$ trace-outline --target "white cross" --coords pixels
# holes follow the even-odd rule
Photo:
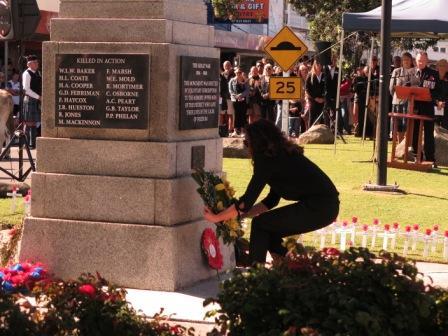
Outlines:
[[[12,213],[15,213],[16,211],[16,201],[17,197],[21,197],[23,196],[19,193],[17,193],[17,187],[14,185],[12,189],[12,192],[8,193],[7,194],[8,197],[12,197],[11,210]]]

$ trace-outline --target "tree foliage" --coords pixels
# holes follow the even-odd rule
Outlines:
[[[345,12],[363,12],[368,11],[381,5],[381,0],[287,0],[292,4],[299,14],[307,18],[310,23],[310,36],[312,40],[330,41],[334,42],[338,40],[338,35],[341,29],[342,15]]]
[[[342,28],[342,14],[345,12],[364,12],[369,11],[381,5],[381,0],[288,0],[293,6],[299,14],[306,17],[310,24],[310,38],[315,41],[328,41],[336,43],[338,40],[340,32]],[[346,58],[353,58],[355,63],[358,61],[363,49],[369,49],[372,33],[362,32],[358,32],[355,36],[345,41],[344,49]],[[433,45],[438,41],[435,39],[394,38],[391,46],[405,50],[416,49],[426,49]]]

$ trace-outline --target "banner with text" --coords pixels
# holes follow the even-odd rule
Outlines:
[[[237,24],[268,24],[269,20],[269,0],[243,0],[242,2],[236,5],[236,12],[235,16],[217,17],[215,14],[215,22],[218,23],[229,23],[229,22]]]

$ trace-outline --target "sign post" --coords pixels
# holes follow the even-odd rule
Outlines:
[[[290,77],[290,69],[297,61],[297,60],[307,52],[307,47],[301,40],[289,27],[285,26],[266,46],[264,50],[279,65],[283,71],[283,77],[271,77],[269,85],[270,89],[270,99],[274,100],[278,99],[282,99],[282,110],[281,127],[283,132],[288,134],[288,123],[289,99],[300,99],[301,86],[301,82],[299,78]]]

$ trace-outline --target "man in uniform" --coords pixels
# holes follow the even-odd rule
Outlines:
[[[428,56],[426,52],[419,52],[416,57],[416,82],[419,87],[429,88],[433,98],[431,102],[416,101],[415,108],[419,115],[434,117],[434,109],[435,103],[434,97],[436,90],[436,84],[438,76],[437,72],[427,66],[428,62]],[[425,160],[428,161],[434,162],[433,167],[436,168],[435,158],[434,121],[424,121],[424,148]],[[413,139],[413,148],[415,153],[417,152],[418,140],[418,130],[420,121],[415,121]]]
[[[37,134],[40,129],[41,121],[41,105],[42,83],[42,78],[38,69],[39,65],[38,58],[34,55],[27,56],[27,67],[22,76],[22,80],[25,97],[24,96],[23,114],[22,118],[26,125],[29,131],[28,136],[29,145],[31,148],[35,148]]]

